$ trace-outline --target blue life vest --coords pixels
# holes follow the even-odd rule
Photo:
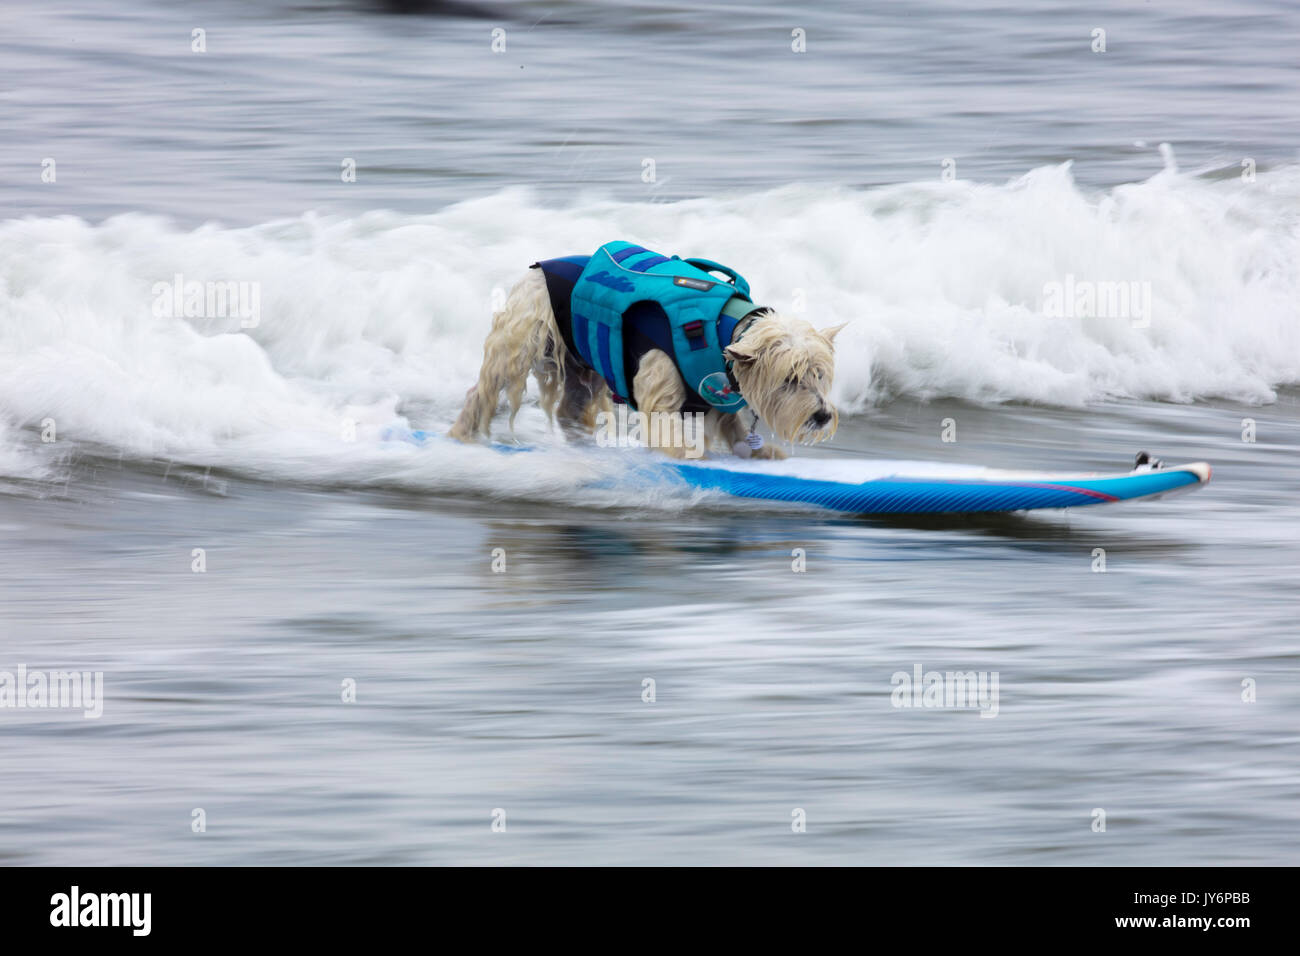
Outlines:
[[[546,276],[552,307],[568,347],[582,363],[602,375],[616,400],[635,406],[631,383],[642,355],[655,348],[671,356],[689,391],[681,411],[703,411],[711,408],[726,413],[735,413],[747,405],[728,371],[723,349],[730,344],[738,321],[753,308],[747,281],[735,271],[710,260],[669,258],[625,241],[606,243],[591,257],[568,257],[535,263]],[[727,274],[732,281],[721,281],[709,271]],[[732,298],[744,305],[723,311]]]

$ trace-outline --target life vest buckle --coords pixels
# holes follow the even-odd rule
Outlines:
[[[685,335],[690,346],[691,350],[698,350],[706,347],[705,326],[703,320],[694,320],[683,325],[682,330]]]

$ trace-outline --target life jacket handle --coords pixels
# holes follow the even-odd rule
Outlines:
[[[701,258],[687,258],[682,260],[691,265],[708,272],[717,272],[729,276],[732,284],[740,294],[749,297],[750,289],[748,282],[736,271],[713,260]]]

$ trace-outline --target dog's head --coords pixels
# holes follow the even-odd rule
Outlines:
[[[746,401],[777,435],[786,441],[811,443],[824,440],[834,434],[838,424],[838,413],[829,398],[834,368],[833,339],[843,326],[818,330],[805,321],[764,309],[724,352],[732,363],[732,371]]]

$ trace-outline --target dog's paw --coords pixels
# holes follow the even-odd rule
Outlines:
[[[750,457],[756,459],[783,460],[788,458],[788,454],[779,447],[773,444],[765,444],[760,448],[751,452]]]
[[[688,455],[688,450],[684,447],[669,444],[665,445],[650,446],[656,451],[676,460],[685,460],[692,456]]]

